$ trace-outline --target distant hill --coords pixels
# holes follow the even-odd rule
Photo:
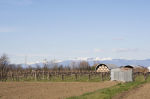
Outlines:
[[[99,59],[95,58],[86,58],[82,59],[84,58],[81,58],[77,59],[68,60],[60,61],[55,62],[60,65],[67,66],[68,66],[73,62],[80,63],[82,61],[87,61],[91,66],[95,63],[99,63],[110,64],[115,64],[119,66],[130,65],[140,65],[146,67],[150,66],[150,59],[140,60],[133,60],[119,59],[112,59],[108,58],[104,59],[101,59],[97,58]],[[35,67],[37,64],[42,67],[43,65],[43,63],[38,63],[34,64],[29,64],[33,67]]]
[[[84,60],[88,62],[89,62],[90,65],[93,65],[94,63],[98,63],[111,64],[115,64],[119,66],[130,65],[139,65],[147,67],[150,66],[150,59],[142,60],[132,60],[118,59],[114,59],[110,60],[96,60],[98,61],[92,60]],[[71,64],[71,62],[75,61],[76,62],[80,62],[83,60],[66,60],[61,62],[58,64],[67,65]]]

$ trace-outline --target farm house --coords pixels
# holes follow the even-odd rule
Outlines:
[[[116,68],[117,69],[112,69],[111,72],[111,81],[119,81],[128,82],[133,81],[133,77],[132,79],[133,75],[132,77],[133,72],[132,71],[134,70],[130,69]]]
[[[113,64],[98,64],[100,65],[96,66],[96,72],[110,72],[111,69],[113,69],[117,68],[117,66]]]

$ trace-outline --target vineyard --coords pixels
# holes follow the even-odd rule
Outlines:
[[[110,78],[110,73],[100,73],[93,71],[79,71],[81,72],[77,71],[76,72],[70,71],[61,71],[63,72],[57,71],[36,71],[32,70],[31,72],[24,71],[14,72],[6,72],[8,73],[4,75],[3,76],[1,72],[0,75],[1,73],[0,78],[0,80],[3,81],[97,81],[95,82],[99,81],[103,81],[111,79]]]
[[[96,82],[110,80],[110,75],[109,71],[108,73],[103,73],[92,71],[49,71],[51,70],[47,71],[42,70],[40,71],[33,70],[31,71],[11,71],[3,73],[1,71],[0,76],[0,81],[50,81],[55,82],[62,81],[66,81],[70,82],[75,81],[79,81],[83,82],[90,81]],[[137,77],[138,76],[143,75],[146,80],[147,78],[150,74],[150,73],[144,73],[136,72],[134,73],[133,74],[133,79]]]

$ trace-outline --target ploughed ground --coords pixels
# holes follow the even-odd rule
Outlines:
[[[74,96],[82,95],[83,93],[90,92],[100,89],[110,87],[116,84],[117,84],[117,82],[107,81],[105,82],[0,82],[0,99],[63,99],[67,97]]]

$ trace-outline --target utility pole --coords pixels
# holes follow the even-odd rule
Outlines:
[[[27,56],[25,56],[25,65],[27,68]]]

